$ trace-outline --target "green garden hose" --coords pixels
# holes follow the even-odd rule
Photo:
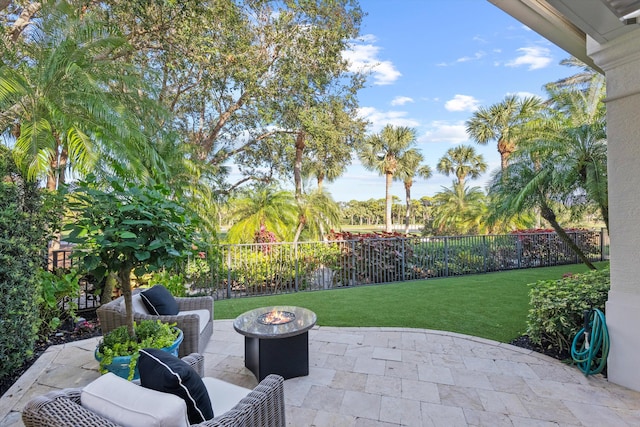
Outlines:
[[[609,348],[609,336],[604,314],[598,309],[593,309],[585,312],[584,326],[574,338],[571,349],[571,356],[578,367],[586,376],[600,373],[606,364]]]

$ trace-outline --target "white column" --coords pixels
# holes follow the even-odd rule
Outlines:
[[[587,37],[587,52],[598,66],[605,71],[607,90],[608,177],[611,247],[611,287],[605,313],[611,340],[611,345],[607,367],[609,381],[640,391],[640,41],[640,28],[605,44],[600,44]]]

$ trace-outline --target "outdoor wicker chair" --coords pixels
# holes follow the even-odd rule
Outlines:
[[[221,426],[272,427],[285,427],[284,381],[281,376],[272,374],[268,376],[252,390],[236,386],[220,380],[212,379],[220,389],[219,393],[229,396],[245,396],[240,398],[237,404],[229,404],[230,409],[216,415],[213,419],[192,426],[212,427]],[[22,421],[26,427],[55,427],[72,426],[95,427],[119,427],[120,425],[82,406],[81,402],[82,388],[73,388],[54,391],[32,398],[25,406],[22,413]],[[202,355],[188,355],[184,360],[199,358],[200,367],[194,366],[198,372],[202,373]],[[154,414],[159,409],[156,404],[153,410]],[[137,406],[135,415],[139,415],[140,410]],[[108,390],[113,394],[117,394],[116,390]],[[151,393],[167,394],[150,390]]]
[[[177,328],[183,331],[184,337],[179,349],[179,356],[184,356],[193,353],[203,353],[205,348],[213,333],[213,298],[209,296],[195,297],[175,297],[180,312],[176,315],[157,315],[149,314],[141,303],[136,303],[138,291],[134,291],[134,321],[139,322],[146,319],[157,320],[167,323],[176,323]],[[125,325],[125,306],[123,296],[102,305],[96,310],[103,335],[118,327]]]

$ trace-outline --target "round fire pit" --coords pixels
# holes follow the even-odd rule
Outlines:
[[[295,314],[291,312],[287,311],[271,311],[258,316],[257,321],[264,325],[279,325],[289,323],[295,319]]]
[[[250,310],[236,317],[233,324],[235,330],[245,336],[245,367],[252,371],[260,382],[270,373],[281,375],[285,379],[309,375],[309,362],[308,331],[316,324],[316,314],[307,308],[292,306],[271,306]]]

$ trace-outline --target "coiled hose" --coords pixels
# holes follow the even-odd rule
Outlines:
[[[571,356],[578,367],[586,376],[600,373],[606,364],[609,348],[609,336],[604,314],[598,309],[593,309],[589,311],[585,311],[584,322],[584,327],[578,332],[573,341],[571,349]]]

